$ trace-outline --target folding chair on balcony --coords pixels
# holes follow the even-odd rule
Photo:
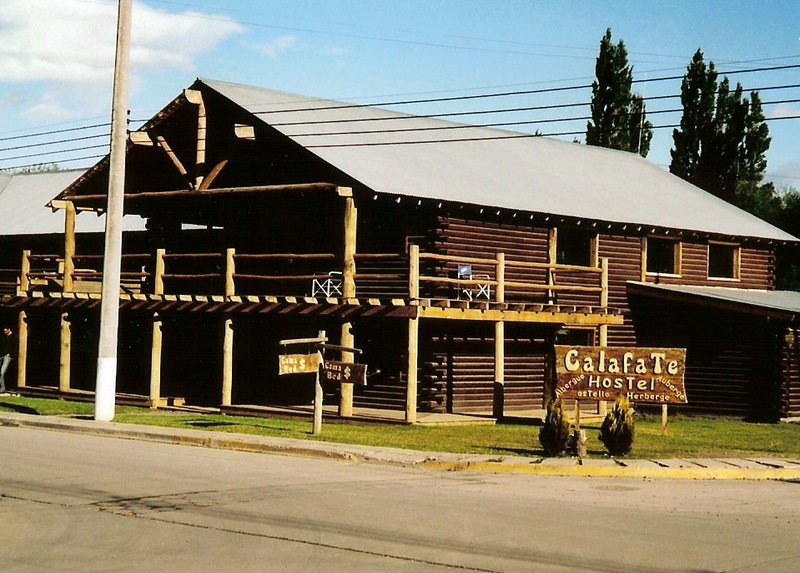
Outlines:
[[[342,285],[343,283],[342,272],[338,271],[331,271],[312,279],[312,297],[321,296],[329,297],[342,296]]]

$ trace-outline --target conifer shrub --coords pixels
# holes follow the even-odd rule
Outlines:
[[[605,446],[611,455],[624,455],[630,452],[634,437],[634,421],[633,414],[626,396],[621,395],[616,399],[612,411],[608,412],[602,424],[599,439]]]
[[[547,456],[556,456],[565,451],[568,447],[571,436],[570,433],[570,421],[565,411],[564,413],[562,402],[559,398],[555,398],[548,403],[547,410],[547,414],[542,427],[539,433],[539,440]]]

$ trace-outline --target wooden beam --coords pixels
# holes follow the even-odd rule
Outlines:
[[[161,315],[157,312],[153,314],[152,323],[151,367],[150,372],[150,383],[149,404],[151,408],[156,409],[161,401],[161,374],[162,358],[163,336],[163,328]]]
[[[137,146],[154,146],[155,144],[152,139],[149,133],[145,131],[133,131],[128,133],[130,144]]]
[[[462,308],[445,308],[429,306],[419,306],[419,317],[426,318],[491,321],[500,321],[560,324],[576,324],[591,325],[610,324],[619,325],[623,324],[623,316],[616,314],[601,314],[560,311],[556,306],[551,312],[544,307],[541,311],[535,310],[509,310]]]
[[[126,204],[140,200],[188,198],[201,196],[216,197],[222,194],[258,194],[272,192],[285,192],[334,191],[337,186],[327,183],[310,183],[304,184],[268,185],[238,187],[218,188],[201,192],[197,191],[163,191],[128,193],[124,194]],[[107,194],[73,195],[69,199],[76,204],[87,202],[102,202],[107,201]]]
[[[191,190],[192,184],[190,180],[186,169],[180,160],[171,148],[164,137],[158,134],[157,138],[157,142],[167,155],[183,178],[187,181],[187,185]]]

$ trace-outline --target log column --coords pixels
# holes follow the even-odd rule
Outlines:
[[[344,222],[344,249],[343,288],[342,295],[344,299],[355,298],[356,294],[355,278],[356,268],[355,261],[357,230],[357,210],[355,206],[353,197],[346,197],[345,201]],[[339,416],[344,417],[353,417],[353,401],[354,385],[350,383],[340,383]],[[352,331],[353,323],[345,321],[341,328],[340,345],[354,348],[355,342]],[[340,359],[344,362],[352,362],[354,358],[353,353],[343,352]]]
[[[221,404],[229,407],[232,403],[233,365],[234,327],[232,315],[227,315],[224,320],[223,327],[223,363]],[[235,250],[230,248],[226,252],[226,271],[225,294],[226,298],[231,297],[235,295],[235,283],[234,279],[235,271]]]
[[[73,283],[75,247],[75,220],[76,212],[74,203],[70,202],[66,202],[65,207],[65,255],[64,259],[63,292],[73,292]]]
[[[60,351],[59,374],[59,392],[68,392],[70,388],[71,344],[71,327],[70,318],[68,313],[61,313],[60,340]]]
[[[151,408],[155,409],[159,406],[161,399],[161,372],[163,333],[162,320],[160,314],[156,312],[152,318],[152,336],[151,359],[150,386],[149,404]]]
[[[26,386],[26,375],[28,339],[28,325],[26,311],[20,311],[18,317],[18,343],[17,384],[17,388],[22,388]]]
[[[502,320],[495,322],[495,343],[494,376],[493,417],[499,420],[503,418],[504,414],[504,378],[505,348],[504,344],[505,338],[505,324]],[[504,303],[505,270],[505,253],[497,253],[496,274],[496,301],[499,303]]]
[[[417,415],[417,376],[419,332],[419,317],[415,316],[408,321],[407,381],[405,422],[410,423],[416,423]],[[409,304],[415,306],[419,303],[419,246],[412,244],[409,248]]]

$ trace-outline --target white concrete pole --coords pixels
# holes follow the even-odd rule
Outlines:
[[[94,420],[109,421],[114,418],[117,368],[117,356],[122,239],[122,227],[127,131],[128,70],[132,0],[119,0],[115,68],[114,72],[108,202],[106,221],[100,330],[98,354]]]

